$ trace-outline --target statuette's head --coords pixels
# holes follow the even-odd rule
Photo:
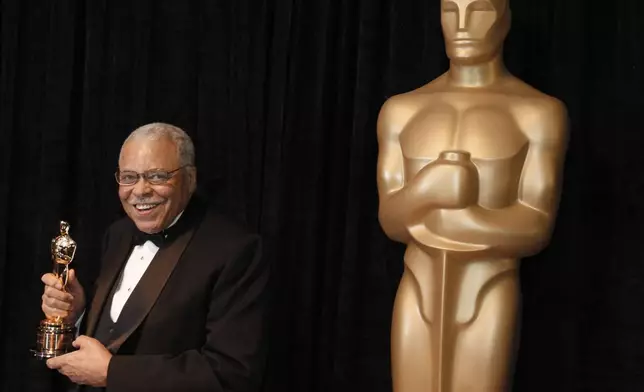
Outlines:
[[[51,253],[52,251],[52,257],[56,263],[66,265],[71,263],[74,257],[77,247],[76,243],[69,234],[69,223],[62,221],[60,224],[60,235],[56,237],[52,240]]]
[[[475,64],[489,61],[500,53],[505,39],[510,29],[511,17],[508,0],[441,0],[441,20],[447,55],[454,64]]]

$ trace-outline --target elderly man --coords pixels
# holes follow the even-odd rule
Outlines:
[[[42,308],[46,316],[61,316],[80,325],[82,334],[73,344],[79,350],[47,360],[47,365],[65,375],[74,383],[87,386],[82,390],[133,391],[256,391],[260,389],[267,348],[266,331],[268,267],[260,256],[260,239],[218,214],[196,195],[196,170],[194,166],[194,147],[188,135],[179,128],[167,124],[153,123],[135,130],[122,145],[116,179],[119,185],[119,197],[127,216],[111,225],[104,236],[101,271],[92,291],[86,290],[71,271],[67,292],[60,291],[60,282],[50,273],[41,277],[45,285]]]

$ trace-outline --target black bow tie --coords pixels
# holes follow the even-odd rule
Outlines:
[[[139,231],[134,236],[134,245],[143,245],[146,241],[150,241],[154,243],[157,247],[161,247],[167,240],[168,235],[164,232],[157,233],[153,234],[144,233]]]

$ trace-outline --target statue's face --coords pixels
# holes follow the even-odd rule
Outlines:
[[[441,22],[446,45],[447,55],[453,63],[474,64],[488,61],[499,53],[510,27],[510,12],[508,6],[508,0],[441,0]]]
[[[74,257],[77,245],[71,238],[62,236],[55,239],[53,250],[54,258],[57,263],[63,264],[67,264],[71,263]]]

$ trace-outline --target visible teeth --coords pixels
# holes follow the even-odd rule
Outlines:
[[[134,207],[138,210],[148,210],[153,208],[157,205],[153,204],[138,204]]]

